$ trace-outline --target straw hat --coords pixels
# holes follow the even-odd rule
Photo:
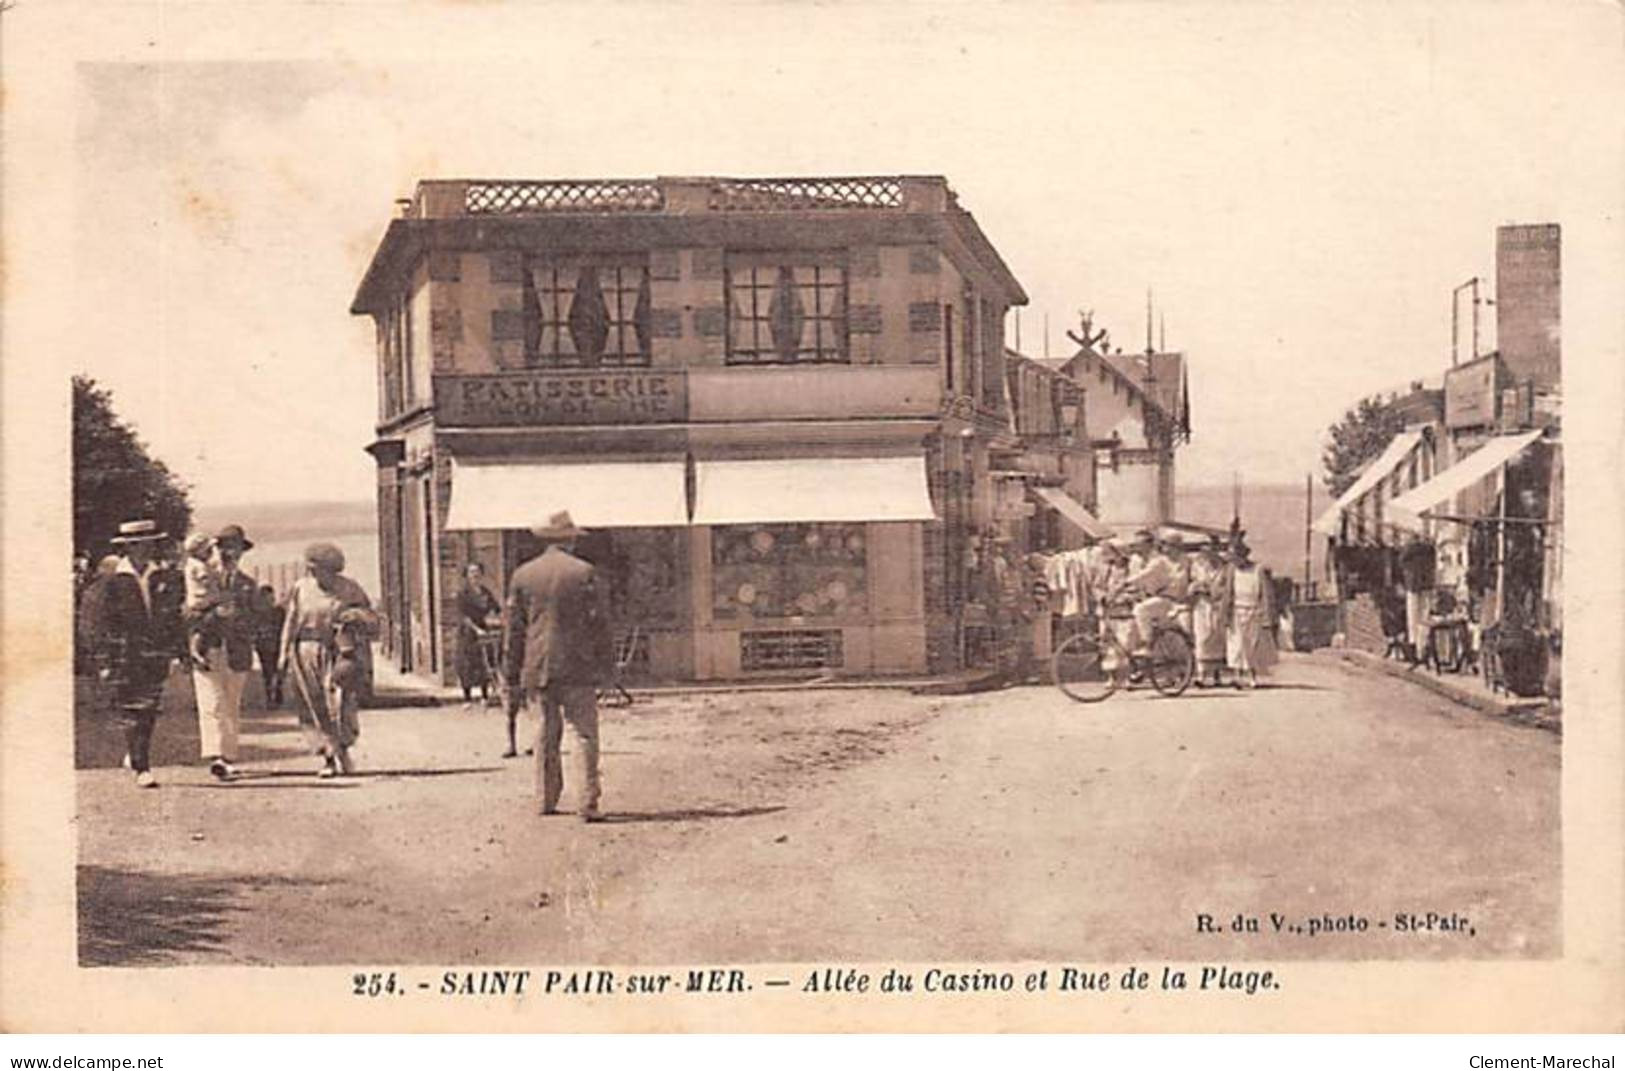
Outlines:
[[[1169,547],[1181,550],[1188,550],[1200,545],[1204,541],[1200,536],[1175,528],[1162,528],[1159,533],[1159,542]]]
[[[110,539],[110,543],[117,545],[157,541],[167,538],[167,533],[160,530],[156,522],[150,519],[139,519],[121,523],[116,534]]]
[[[1103,551],[1119,557],[1126,557],[1128,551],[1132,544],[1123,537],[1113,537],[1104,541],[1100,545]]]
[[[532,534],[539,538],[558,540],[575,538],[585,534],[585,530],[576,526],[567,510],[561,510],[551,515],[546,526],[532,529]]]

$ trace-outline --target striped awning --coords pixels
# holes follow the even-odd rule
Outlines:
[[[929,494],[924,457],[916,455],[891,457],[795,458],[697,461],[694,524],[699,525],[782,523],[926,521],[936,519]]]
[[[1048,487],[1033,487],[1030,492],[1045,505],[1056,510],[1066,520],[1094,539],[1106,539],[1112,536],[1113,530],[1101,522],[1081,503],[1061,489]]]
[[[688,520],[683,461],[646,461],[614,463],[545,463],[539,462],[455,463],[452,470],[450,506],[444,528],[452,530],[526,529],[544,526],[553,514],[566,510],[575,524],[587,528],[686,526]]]
[[[1401,431],[1374,461],[1364,469],[1356,480],[1313,524],[1314,530],[1328,536],[1338,536],[1343,513],[1356,506],[1363,497],[1375,488],[1406,460],[1423,438],[1422,429]]]
[[[1422,514],[1448,502],[1516,457],[1543,434],[1535,430],[1517,434],[1492,437],[1474,452],[1415,488],[1399,495],[1386,505],[1390,522],[1418,529],[1422,527]]]

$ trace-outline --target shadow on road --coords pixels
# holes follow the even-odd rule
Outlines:
[[[181,955],[222,950],[228,918],[242,909],[234,903],[237,887],[232,881],[164,876],[95,866],[77,867],[78,953],[80,966],[150,966],[176,962]]]
[[[498,765],[473,767],[443,768],[361,770],[345,776],[351,778],[421,778],[490,773],[501,771],[504,767]]]
[[[308,781],[316,779],[316,772],[313,767],[311,770],[256,770],[250,771],[240,770],[232,779],[230,784],[235,784],[254,781],[284,779],[300,779]],[[221,787],[217,784],[210,787]]]
[[[215,781],[192,784],[178,784],[172,787],[183,789],[223,790],[241,789],[245,790],[266,789],[352,789],[360,787],[352,782],[348,783],[336,780],[317,780],[313,774],[304,774],[305,781],[285,781],[278,783],[251,783],[248,778],[238,778],[228,782]]]
[[[650,812],[605,812],[600,821],[607,823],[668,822],[751,817],[784,811],[786,807],[782,805],[739,808],[697,808]]]
[[[502,770],[502,766],[482,766],[478,767],[365,770],[331,779],[318,778],[315,770],[280,770],[240,771],[228,782],[210,781],[201,783],[176,785],[182,788],[228,789],[237,788],[355,788],[357,779],[376,778],[425,778],[496,772]]]

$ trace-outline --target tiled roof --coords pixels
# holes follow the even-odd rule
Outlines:
[[[1188,401],[1185,397],[1185,362],[1183,353],[1124,354],[1120,353],[1102,355],[1091,351],[1080,351],[1067,361],[1070,362],[1086,355],[1102,364],[1164,414],[1177,422],[1181,420]]]

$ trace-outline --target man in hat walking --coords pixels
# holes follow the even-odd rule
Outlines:
[[[567,511],[552,515],[547,526],[533,532],[548,548],[515,570],[510,589],[505,647],[525,695],[541,705],[540,739],[536,751],[541,814],[556,814],[563,787],[560,748],[564,723],[572,726],[581,773],[581,817],[588,822],[601,819],[597,688],[608,679],[614,662],[606,587],[591,564],[574,555],[576,540],[584,533],[576,527]]]
[[[216,595],[205,604],[188,608],[187,629],[205,636],[202,665],[196,665],[193,672],[202,759],[208,763],[211,774],[222,782],[233,776],[238,755],[239,720],[244,687],[253,664],[256,586],[239,568],[240,556],[253,546],[239,525],[227,525],[214,536],[216,580]]]
[[[126,765],[133,770],[137,786],[154,788],[158,783],[151,771],[151,742],[171,659],[181,653],[174,644],[180,633],[177,605],[163,590],[164,580],[156,564],[158,545],[167,537],[151,519],[124,521],[111,541],[120,554],[112,573],[103,580],[98,595],[87,608],[86,637],[100,679],[109,689],[127,745]]]

